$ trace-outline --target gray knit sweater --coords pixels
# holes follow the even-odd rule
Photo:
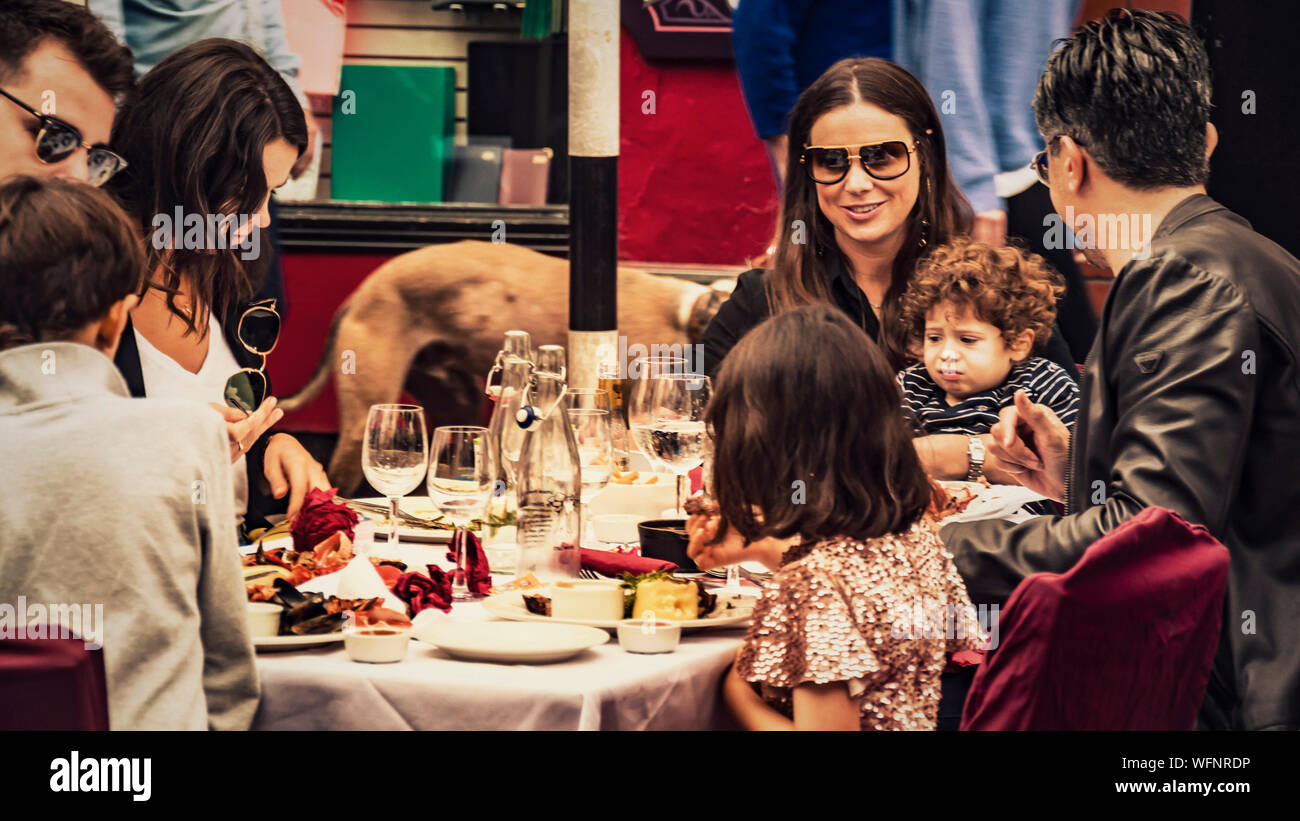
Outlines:
[[[195,402],[132,398],[111,360],[88,346],[71,343],[38,343],[0,352],[0,603],[17,607],[22,596],[29,613],[57,608],[66,621],[74,604],[84,616],[80,634],[103,643],[112,729],[248,729],[257,706],[259,687],[246,622],[246,607],[236,540],[227,438],[218,413]],[[95,605],[102,605],[102,624],[94,623]]]

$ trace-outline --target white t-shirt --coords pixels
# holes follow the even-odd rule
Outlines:
[[[209,317],[208,350],[198,373],[191,373],[174,360],[154,347],[138,330],[134,330],[137,344],[146,396],[188,399],[206,404],[213,403],[224,405],[224,387],[230,376],[241,369],[224,337],[221,327],[215,315]],[[245,456],[241,456],[231,467],[234,484],[234,501],[237,521],[242,522],[247,509],[248,495],[248,481]]]

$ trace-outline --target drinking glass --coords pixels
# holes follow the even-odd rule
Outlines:
[[[487,449],[488,430],[482,427],[470,426],[445,426],[434,429],[427,484],[430,499],[440,511],[452,521],[457,531],[466,528],[477,515],[481,515],[492,492],[492,474],[489,468]],[[467,580],[467,557],[464,550],[458,549],[455,557],[456,567],[453,573],[453,599],[458,600],[472,599]],[[453,543],[460,545],[466,542],[453,534]]]
[[[586,518],[582,533],[591,534],[589,503],[605,489],[611,476],[614,461],[612,425],[608,393],[600,389],[570,389],[566,394],[570,423],[574,431],[580,461],[582,514]]]
[[[420,406],[393,404],[377,404],[370,407],[362,444],[362,465],[364,476],[373,488],[387,498],[389,506],[388,552],[394,556],[399,543],[399,499],[418,486],[426,471],[428,452],[423,411]]]
[[[711,393],[711,382],[707,376],[681,373],[668,373],[654,376],[648,428],[650,446],[657,459],[676,475],[676,515],[683,516],[683,486],[689,473],[703,463],[707,434],[704,417]]]
[[[653,397],[652,390],[656,376],[668,374],[684,374],[688,368],[685,357],[657,356],[635,359],[629,367],[628,425],[633,444],[647,457],[653,469],[668,469],[654,453],[650,434]]]

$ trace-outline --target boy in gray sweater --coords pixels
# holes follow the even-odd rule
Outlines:
[[[256,709],[259,689],[246,622],[246,604],[238,555],[226,431],[220,415],[179,400],[133,399],[111,359],[121,331],[142,287],[143,254],[128,219],[106,195],[86,185],[16,176],[0,186],[0,400],[0,604],[32,612],[103,614],[78,626],[82,639],[103,645],[111,729],[248,729]]]

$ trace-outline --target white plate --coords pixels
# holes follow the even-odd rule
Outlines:
[[[417,638],[463,660],[505,663],[546,663],[566,660],[588,649],[609,642],[609,634],[596,628],[564,623],[543,624],[498,622],[453,622],[430,625],[415,632]]]
[[[303,635],[288,635],[264,637],[254,637],[252,641],[255,649],[259,651],[273,651],[299,649],[318,646],[343,641],[344,635],[341,631],[332,633]]]
[[[484,600],[484,607],[489,613],[500,618],[514,621],[556,624],[572,624],[611,630],[617,628],[621,620],[577,619],[564,619],[534,614],[527,611],[522,600],[523,592],[511,591],[490,596]],[[747,623],[752,615],[755,596],[718,593],[719,602],[714,614],[702,619],[676,621],[684,630],[731,627]],[[728,601],[736,602],[736,608],[729,611],[724,609]]]
[[[399,525],[398,532],[399,542],[449,543],[452,535],[452,529],[438,530]],[[440,515],[436,507],[427,496],[407,496],[399,500],[399,507],[403,512],[427,519],[433,519]],[[387,517],[380,514],[362,513],[358,510],[358,514],[372,519],[376,524],[376,545],[386,542],[388,532]],[[388,502],[385,498],[365,498],[358,501],[387,508]]]
[[[999,485],[985,486],[979,483],[945,482],[945,487],[951,491],[963,485],[972,487],[975,497],[962,512],[948,516],[939,522],[940,526],[952,523],[977,521],[991,519],[1002,519],[1012,516],[1026,504],[1047,498],[1029,489],[1016,485]]]

